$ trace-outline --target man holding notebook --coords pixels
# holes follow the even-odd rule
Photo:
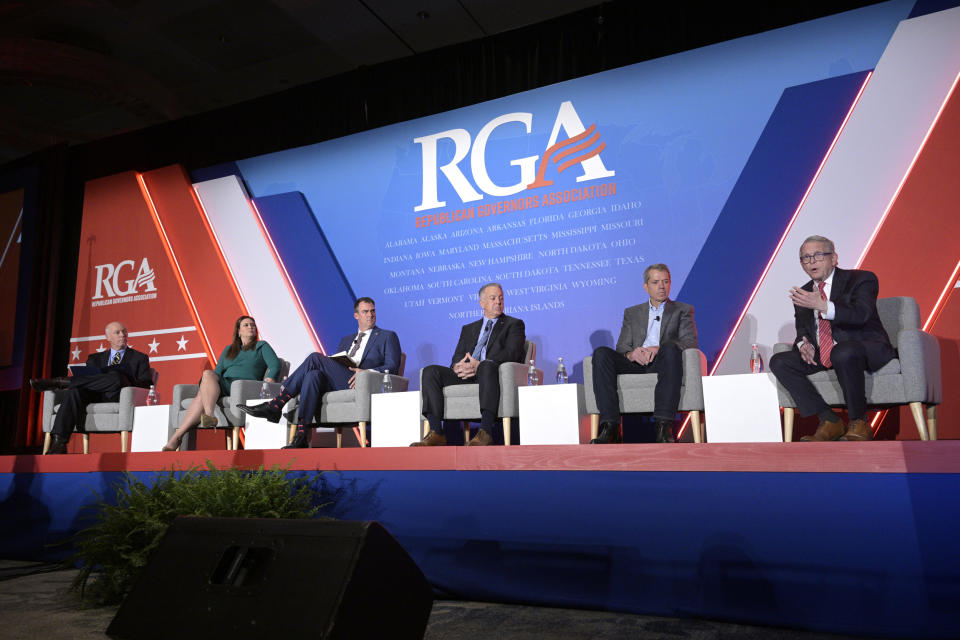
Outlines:
[[[306,448],[308,444],[308,430],[311,426],[319,409],[323,392],[353,388],[357,372],[364,370],[398,373],[401,356],[400,340],[395,332],[376,327],[376,313],[374,300],[368,297],[361,297],[356,300],[354,307],[354,316],[358,324],[358,332],[342,337],[335,354],[329,356],[313,353],[284,381],[280,394],[269,402],[252,406],[240,406],[240,410],[252,416],[264,418],[272,422],[278,422],[284,405],[291,399],[299,395],[299,418],[295,436],[287,448]]]
[[[111,348],[89,355],[84,371],[75,371],[75,375],[69,378],[31,379],[29,384],[37,391],[67,389],[55,418],[51,433],[50,455],[66,453],[67,444],[72,433],[77,426],[88,404],[95,402],[118,402],[122,387],[133,386],[148,388],[152,383],[148,356],[128,346],[128,330],[122,323],[115,321],[108,324],[105,329],[105,336]]]

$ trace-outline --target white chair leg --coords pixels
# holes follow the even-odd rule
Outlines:
[[[506,447],[511,445],[511,417],[503,417],[503,423],[504,443]]]
[[[44,435],[44,440],[42,452],[43,456],[47,454],[49,450],[51,439],[51,433],[47,431]]]
[[[699,411],[691,411],[689,414],[691,421],[691,425],[693,432],[694,443],[703,443],[703,432],[701,419]]]
[[[470,439],[470,421],[464,421],[460,424],[462,424],[463,436],[464,444],[468,443]]]
[[[422,431],[422,437],[426,437],[428,435],[429,431],[429,423],[427,419],[423,420]]]
[[[929,438],[934,441],[938,439],[937,430],[937,405],[931,405],[926,408],[928,433]]]
[[[231,449],[235,451],[238,450],[239,444],[239,426],[234,426],[232,432],[232,445]]]
[[[590,414],[590,439],[593,440],[598,437],[599,423],[599,414]]]
[[[920,436],[921,440],[925,441],[930,439],[927,432],[926,423],[923,413],[923,403],[919,402],[911,402],[909,405]]]
[[[784,436],[784,442],[792,442],[792,438],[795,414],[795,409],[793,408],[783,407],[783,414]]]
[[[336,436],[336,448],[341,448],[342,442],[342,427],[337,427],[335,428]]]
[[[130,431],[120,431],[121,445],[121,450],[124,454],[130,450],[128,444]]]
[[[89,434],[85,433],[83,435],[83,453],[88,455],[89,451]]]
[[[288,427],[288,435],[287,444],[291,443],[294,437],[296,428],[296,424],[290,423]]]

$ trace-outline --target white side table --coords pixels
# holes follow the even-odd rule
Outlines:
[[[273,423],[263,418],[254,417],[247,414],[245,419],[244,438],[244,449],[279,449],[287,444],[287,435],[288,431],[286,418],[281,416],[279,423]],[[261,399],[251,399],[247,401],[247,406],[260,404],[265,401]]]
[[[783,442],[777,390],[774,376],[770,373],[708,376],[702,377],[708,442]]]
[[[134,406],[134,424],[130,452],[159,452],[167,443],[169,435],[169,420],[170,404],[165,405],[141,406]]]
[[[422,424],[420,418],[420,391],[408,391],[404,392],[373,394],[371,398],[371,447],[405,447],[422,439]]]
[[[522,386],[518,388],[519,397],[520,441],[522,445],[565,444],[579,444],[589,442],[589,417],[585,412],[584,389],[582,384],[569,383],[538,386]]]

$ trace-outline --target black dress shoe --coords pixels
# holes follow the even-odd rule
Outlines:
[[[309,441],[307,433],[307,428],[301,425],[299,425],[296,430],[294,437],[290,443],[281,449],[292,449],[309,448]]]
[[[263,418],[273,423],[278,423],[281,417],[281,411],[272,407],[271,404],[268,402],[252,406],[242,405],[239,406],[240,411],[245,413],[253,417]]]
[[[655,420],[657,432],[656,439],[656,443],[675,443],[676,441],[673,429],[674,425],[674,421],[670,420],[662,420],[658,419]]]
[[[615,423],[603,423],[600,427],[598,437],[590,441],[591,444],[605,444],[622,443],[622,438],[620,432],[619,425]]]
[[[43,379],[30,379],[29,384],[35,390],[39,392],[54,390],[66,389],[70,387],[70,383],[69,378],[63,377],[55,377],[57,378]]]
[[[46,454],[67,454],[67,443],[69,442],[69,438],[65,439],[55,434],[52,436],[50,446]]]

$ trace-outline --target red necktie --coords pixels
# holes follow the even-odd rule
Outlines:
[[[816,312],[818,317],[819,341],[821,363],[827,368],[831,367],[831,362],[830,355],[833,345],[832,330],[830,321],[821,317],[819,312]],[[822,280],[818,285],[821,298],[827,300],[824,290],[825,283]]]

